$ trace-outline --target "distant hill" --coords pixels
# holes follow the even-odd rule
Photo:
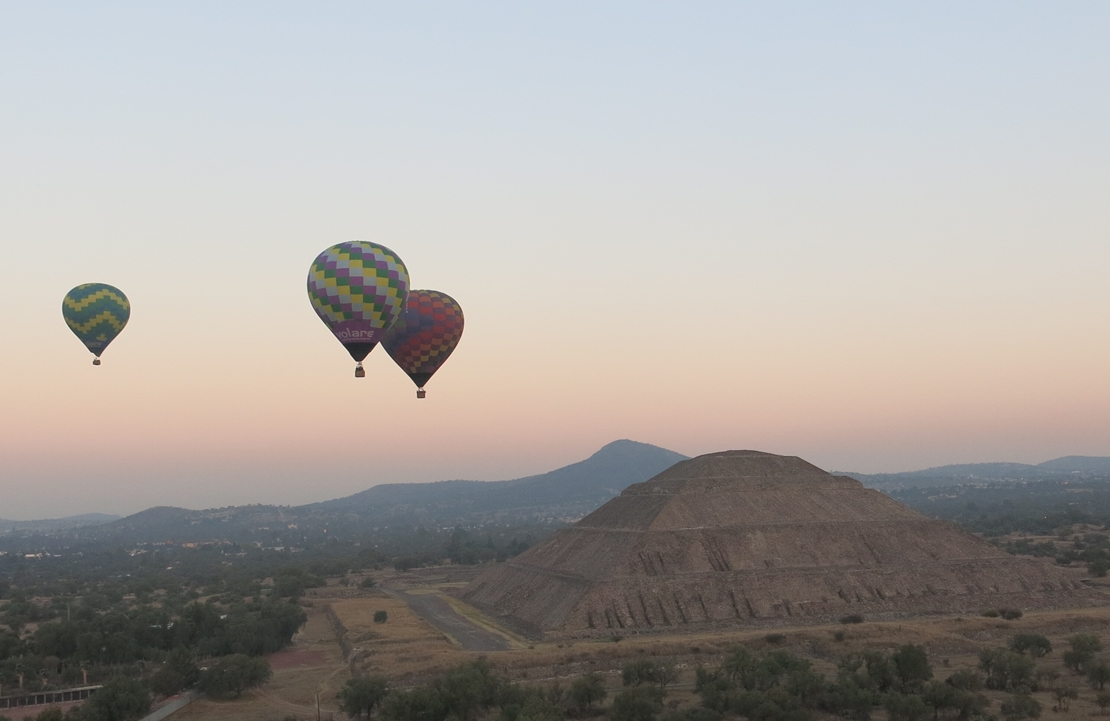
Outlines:
[[[983,484],[1001,481],[1036,481],[1060,479],[1074,477],[1086,479],[1110,477],[1110,457],[1066,456],[1035,465],[1014,463],[988,463],[948,465],[916,471],[884,474],[865,474],[853,472],[837,472],[855,478],[868,486],[882,490],[966,484]]]
[[[681,454],[652,445],[619,439],[605,446],[585,460],[542,474],[513,480],[493,482],[456,480],[431,483],[383,484],[350,496],[305,507],[314,510],[413,513],[432,516],[455,515],[461,517],[475,514],[504,515],[541,515],[557,517],[575,517],[584,515],[618,494],[629,485],[646,480],[686,457]]]
[[[278,547],[302,545],[314,537],[354,533],[381,527],[438,528],[489,523],[556,522],[576,519],[587,514],[634,483],[642,482],[687,457],[669,450],[628,440],[611,442],[585,460],[539,475],[507,481],[452,481],[380,485],[344,498],[296,507],[250,505],[197,511],[172,507],[156,507],[99,526],[75,530],[73,535],[88,540],[152,543],[218,540]]]
[[[103,524],[119,519],[121,516],[105,514],[90,513],[55,519],[48,519],[25,521],[16,521],[4,519],[0,519],[0,534],[16,532],[33,532],[56,531]]]

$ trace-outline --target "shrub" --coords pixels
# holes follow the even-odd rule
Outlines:
[[[768,634],[763,639],[768,643],[776,645],[783,643],[786,639],[786,635],[779,633],[774,633]]]
[[[1003,702],[1001,706],[1001,711],[1004,718],[1008,721],[1020,721],[1024,719],[1039,718],[1041,714],[1041,705],[1037,700],[1026,694],[1017,694],[1007,701]]]
[[[629,688],[616,695],[607,715],[611,721],[655,721],[658,714],[662,709],[662,695],[656,688]]]
[[[863,616],[858,614],[852,614],[844,616],[839,619],[840,623],[845,624],[858,624],[863,622],[864,620]]]
[[[366,589],[373,588],[376,586],[376,582],[374,578],[370,577],[366,577],[360,582],[359,587]]]
[[[1023,654],[1028,652],[1031,657],[1038,658],[1052,652],[1051,644],[1045,635],[1039,634],[1017,634],[1011,640],[1009,646],[1010,650]]]
[[[832,633],[833,639],[838,642],[843,642],[847,636],[844,631],[839,630]]]
[[[1000,614],[997,610],[990,609],[983,611],[981,615],[984,617],[992,618],[996,618],[1000,616]]]
[[[974,692],[980,690],[983,686],[983,677],[978,673],[969,669],[962,669],[950,675],[946,680],[946,683],[955,688],[961,690]]]
[[[379,610],[374,613],[373,619],[374,623],[381,624],[386,623],[388,619],[388,615],[387,611],[383,610]]]
[[[1019,619],[1023,616],[1023,612],[1019,609],[999,609],[999,614],[1003,620],[1015,620]]]
[[[889,721],[924,721],[931,713],[929,707],[921,697],[916,695],[905,695],[897,693],[887,694],[882,705],[887,711]]]

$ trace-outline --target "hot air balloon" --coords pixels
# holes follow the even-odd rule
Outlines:
[[[93,365],[101,365],[100,356],[127,324],[130,313],[130,303],[124,293],[113,286],[97,283],[81,284],[69,291],[63,300],[62,313],[67,324],[72,331],[94,356]]]
[[[404,312],[382,340],[382,345],[393,360],[417,385],[417,398],[424,398],[426,394],[424,386],[453,352],[460,341],[464,325],[463,312],[458,303],[448,295],[434,290],[414,290],[409,293]]]
[[[353,241],[331,246],[315,259],[308,274],[307,287],[312,305],[321,319],[357,362],[355,376],[360,378],[366,376],[361,361],[370,353],[403,310],[408,293],[408,272],[402,261],[392,250],[373,242]]]

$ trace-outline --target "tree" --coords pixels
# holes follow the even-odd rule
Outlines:
[[[987,673],[986,686],[991,689],[1021,692],[1035,691],[1037,686],[1035,678],[1035,662],[1030,658],[1006,649],[990,649],[980,652],[980,668]]]
[[[1101,712],[1104,714],[1106,713],[1106,708],[1110,706],[1110,692],[1100,692],[1096,697],[1096,702],[1099,707]]]
[[[616,695],[608,712],[609,720],[614,721],[654,721],[662,708],[662,693],[656,688],[628,688]]]
[[[821,696],[818,704],[821,708],[842,718],[857,719],[869,719],[873,707],[879,698],[879,694],[872,689],[859,683],[852,676],[843,676],[834,684],[828,685]],[[903,707],[896,699],[894,703],[899,710]],[[898,695],[891,693],[888,698]],[[919,704],[920,699],[913,697]],[[906,712],[912,715],[911,711]]]
[[[569,692],[569,699],[572,710],[578,713],[584,713],[590,711],[594,705],[604,700],[607,695],[607,691],[603,678],[597,672],[590,672],[574,681],[571,685]]]
[[[932,708],[934,712],[934,719],[938,719],[940,710],[950,708],[955,706],[955,701],[959,691],[949,684],[938,681],[931,681],[922,691],[921,698],[925,704]]]
[[[890,658],[893,664],[904,691],[921,688],[925,682],[932,678],[932,672],[924,647],[911,644],[905,644]]]
[[[341,709],[347,714],[360,719],[363,713],[369,718],[373,710],[385,697],[388,691],[388,685],[385,678],[379,676],[350,678],[337,695]]]
[[[131,721],[141,718],[150,711],[151,701],[148,692],[138,681],[123,677],[116,677],[105,684],[85,702],[81,709],[82,721]]]
[[[1091,662],[1086,665],[1086,670],[1088,679],[1092,686],[1099,690],[1103,690],[1107,682],[1110,681],[1110,666],[1104,661],[1098,661],[1097,663]]]
[[[386,623],[388,619],[388,615],[387,611],[383,610],[379,610],[374,613],[373,619],[374,623],[381,624]]]
[[[643,684],[651,684],[658,685],[661,691],[665,691],[666,686],[676,681],[678,677],[677,671],[673,660],[666,660],[654,661],[643,659],[626,664],[622,671],[622,681],[624,686],[639,686]]]
[[[1008,700],[1002,703],[1001,710],[1003,717],[1008,721],[1021,721],[1025,719],[1039,718],[1041,713],[1041,705],[1037,700],[1026,694],[1018,694],[1013,696]]]
[[[511,685],[504,688],[500,702],[501,712],[498,721],[563,721],[564,715],[561,707],[550,692],[546,693],[538,689]],[[555,696],[561,695],[556,692]]]
[[[235,654],[218,659],[207,669],[202,671],[198,685],[198,689],[211,696],[218,697],[230,695],[240,696],[243,691],[263,684],[271,678],[272,672],[269,663],[263,658],[251,657],[241,654]]]
[[[395,691],[388,694],[381,702],[381,715],[392,721],[423,721],[452,718],[458,721],[470,721],[498,705],[505,695],[511,693],[500,678],[494,675],[488,662],[483,658],[453,668],[428,683],[406,691]]]
[[[179,693],[184,689],[194,686],[199,679],[200,672],[193,659],[192,653],[187,648],[178,648],[171,652],[162,668],[155,672],[150,680],[151,689],[157,694],[168,697]]]
[[[1014,636],[1011,640],[1009,646],[1010,650],[1023,654],[1027,653],[1034,658],[1039,658],[1053,651],[1048,638],[1041,634],[1029,634],[1019,634]]]
[[[1069,644],[1073,650],[1083,653],[1093,654],[1102,650],[1102,644],[1100,639],[1097,635],[1091,634],[1077,634],[1068,638]]]
[[[1055,703],[1053,710],[1059,712],[1059,711],[1069,711],[1070,700],[1078,699],[1078,694],[1077,690],[1069,686],[1062,686],[1054,689],[1053,692]]]
[[[922,697],[915,695],[906,695],[898,693],[889,693],[884,700],[883,707],[887,710],[889,721],[921,721],[929,715],[929,707]]]
[[[969,669],[962,669],[953,673],[946,679],[946,683],[957,689],[974,692],[980,690],[983,686],[983,679],[981,675],[974,671]]]

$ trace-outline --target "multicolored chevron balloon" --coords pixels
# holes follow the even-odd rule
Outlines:
[[[130,303],[124,293],[113,286],[97,283],[81,284],[69,291],[63,300],[62,313],[67,325],[95,357],[93,361],[93,365],[100,365],[100,356],[107,347],[124,328],[130,316]]]
[[[373,242],[353,241],[331,246],[317,257],[310,268],[307,283],[308,295],[317,314],[356,361],[356,378],[365,376],[361,362],[373,349],[402,312],[408,293],[409,277],[405,265],[392,250]]]
[[[393,360],[417,385],[417,398],[425,398],[424,386],[453,352],[460,341],[464,325],[463,311],[454,299],[443,293],[431,290],[413,290],[409,294],[404,312],[382,341],[382,345]]]

